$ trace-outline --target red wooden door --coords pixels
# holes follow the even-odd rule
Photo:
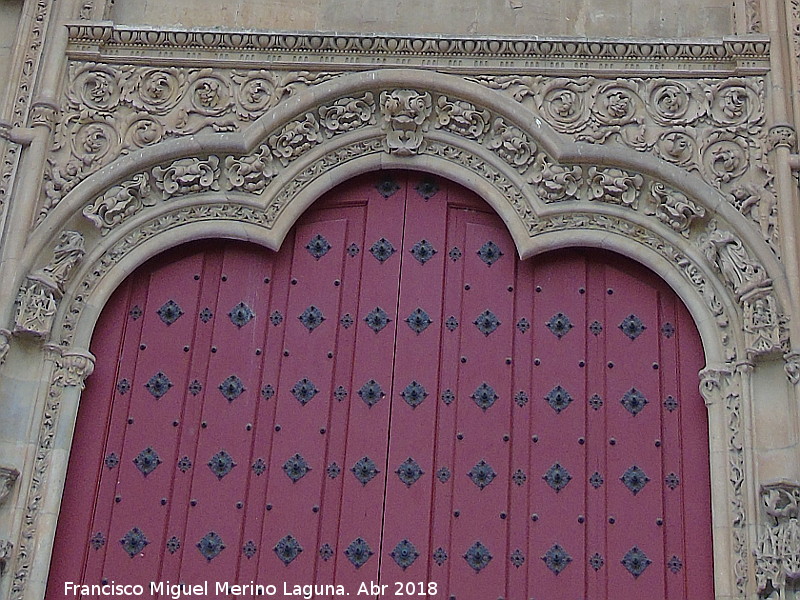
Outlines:
[[[335,584],[354,597],[372,582],[384,585],[383,598],[402,594],[463,600],[526,599],[713,598],[712,578],[707,423],[696,380],[703,358],[698,334],[685,308],[661,280],[623,257],[593,250],[562,251],[519,262],[503,223],[485,204],[458,186],[400,172],[366,175],[328,194],[303,218],[278,254],[243,243],[216,241],[191,244],[147,264],[121,286],[102,314],[92,346],[99,361],[83,395],[54,551],[48,597],[63,597],[64,582],[142,584],[148,597],[170,597],[166,584],[153,592],[149,582],[208,584],[210,597],[252,597],[272,589],[215,590],[214,583],[276,585],[276,597],[300,584]],[[320,591],[316,597],[333,597],[335,590]]]

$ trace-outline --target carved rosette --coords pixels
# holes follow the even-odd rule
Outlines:
[[[759,536],[754,554],[756,566],[756,581],[760,597],[786,599],[795,597],[792,592],[800,579],[800,524],[798,510],[800,502],[800,483],[787,481],[780,481],[761,486],[761,498],[767,519]]]
[[[28,275],[26,284],[20,291],[18,298],[18,307],[15,322],[15,333],[27,333],[39,337],[46,337],[50,332],[57,307],[74,267],[82,261],[85,252],[83,235],[74,231],[63,231],[53,251],[53,258],[45,267]]]

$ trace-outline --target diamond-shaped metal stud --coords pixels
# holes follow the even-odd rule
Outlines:
[[[652,562],[641,549],[635,546],[626,553],[621,562],[630,573],[637,579]]]
[[[262,387],[260,394],[264,400],[270,400],[275,395],[275,391],[272,385],[268,384]]]
[[[436,474],[437,478],[441,483],[445,483],[449,480],[451,476],[451,472],[448,468],[443,466],[438,470]]]
[[[359,482],[364,486],[376,476],[380,472],[373,460],[366,456],[364,456],[355,463],[351,469],[351,471]]]
[[[386,312],[379,307],[375,307],[364,319],[367,324],[376,334],[386,327],[391,320]]]
[[[597,571],[605,565],[603,557],[598,553],[596,553],[590,557],[589,562],[590,566],[596,571]]]
[[[417,192],[423,199],[428,200],[432,197],[439,191],[439,187],[434,181],[430,180],[423,180],[414,188]]]
[[[589,326],[589,331],[595,336],[599,336],[602,331],[603,331],[603,327],[602,325],[599,321],[595,320]]]
[[[428,394],[424,387],[416,381],[411,381],[400,394],[408,405],[415,409],[418,406],[424,401]]]
[[[454,262],[458,261],[463,255],[462,251],[456,246],[454,246],[449,252],[448,254],[451,260]]]
[[[409,487],[415,483],[424,473],[417,462],[410,456],[408,459],[399,465],[395,472],[402,483]]]
[[[105,466],[109,469],[115,468],[119,463],[119,458],[116,454],[112,452],[105,457],[104,462]]]
[[[165,395],[173,385],[169,378],[164,373],[159,371],[159,372],[152,376],[149,381],[145,385],[146,389],[157,399],[158,399]]]
[[[329,478],[334,479],[338,477],[341,472],[341,468],[336,462],[332,462],[326,469],[326,472]]]
[[[228,315],[232,323],[239,328],[241,328],[254,318],[255,315],[248,305],[243,302],[240,302],[229,311]]]
[[[491,266],[503,256],[502,250],[492,241],[487,241],[477,252],[479,258],[489,266]]]
[[[627,469],[620,479],[633,495],[637,495],[645,486],[650,480],[644,471],[637,466],[634,465]]]
[[[333,548],[327,542],[320,547],[319,554],[323,561],[327,561],[326,562],[332,558],[334,553]]]
[[[273,549],[277,556],[285,565],[289,565],[304,550],[292,535],[288,534],[279,540]]]
[[[558,544],[554,544],[545,554],[542,559],[550,570],[557,575],[558,575],[568,566],[572,559],[568,553]]]
[[[173,535],[166,543],[166,548],[170,554],[174,554],[181,548],[181,543],[180,539]]]
[[[90,545],[94,550],[98,550],[106,544],[106,538],[102,532],[96,532],[90,539]]]
[[[589,482],[592,486],[592,487],[596,489],[602,486],[604,482],[604,478],[602,476],[599,472],[595,472],[589,477]]]
[[[231,375],[222,382],[218,387],[222,395],[230,402],[231,402],[240,396],[246,390],[240,378],[235,375]]]
[[[221,451],[212,456],[207,464],[214,475],[220,480],[228,474],[236,465],[232,458],[225,450],[221,450]]]
[[[423,309],[419,307],[413,311],[405,320],[411,330],[418,334],[422,333],[432,322],[429,315]]]
[[[547,482],[550,487],[558,493],[569,483],[572,478],[571,474],[563,467],[558,463],[554,463],[542,477]]]
[[[348,396],[348,391],[344,387],[340,385],[335,390],[333,394],[334,399],[338,402],[344,401]]]
[[[516,326],[519,331],[524,334],[532,327],[528,319],[522,318],[517,322]]]
[[[625,393],[620,401],[623,406],[633,415],[635,416],[643,410],[648,401],[644,395],[635,388],[632,388]]]
[[[379,384],[374,380],[369,380],[359,389],[358,394],[367,405],[371,407],[378,403],[385,395]]]
[[[396,182],[391,179],[386,178],[382,180],[375,186],[378,192],[385,198],[389,198],[401,188]]]
[[[619,326],[623,333],[632,340],[635,340],[647,328],[639,318],[633,314],[631,314],[622,321]]]
[[[370,248],[370,253],[381,263],[382,263],[389,259],[396,251],[396,250],[390,241],[382,237],[374,243]]]
[[[663,404],[666,409],[670,412],[674,412],[678,408],[679,404],[677,399],[671,395],[664,400]]]
[[[320,234],[318,234],[309,241],[305,247],[312,256],[317,260],[324,256],[331,248],[330,243]]]
[[[311,470],[311,468],[299,453],[288,459],[282,467],[287,476],[295,483],[305,476],[307,472]]]
[[[475,391],[471,396],[475,402],[481,409],[485,411],[495,403],[498,397],[494,389],[485,382],[483,382]]]
[[[517,568],[521,567],[525,560],[524,554],[522,552],[518,547],[512,553],[509,558],[512,565]]]
[[[270,321],[272,325],[277,327],[277,326],[281,324],[283,320],[283,316],[279,311],[275,310],[270,315]]]
[[[667,563],[667,566],[673,574],[677,574],[682,568],[683,564],[679,557],[673,555]]]
[[[453,331],[458,327],[459,323],[455,316],[451,316],[446,320],[445,325],[448,330],[452,332]]]
[[[680,482],[679,477],[675,473],[671,472],[665,478],[665,483],[669,488],[673,490],[677,488]]]
[[[483,460],[481,460],[474,466],[472,468],[467,474],[474,484],[481,490],[488,486],[497,475],[491,466]]]
[[[130,317],[135,321],[139,319],[142,316],[143,312],[140,306],[139,305],[135,305],[129,312]]]
[[[411,542],[407,539],[402,539],[391,552],[390,555],[399,566],[404,570],[413,564],[418,557],[419,553]]]
[[[445,405],[449,405],[455,401],[455,394],[449,389],[447,389],[442,393],[441,398]]]
[[[132,558],[137,554],[138,554],[150,543],[143,532],[138,527],[134,527],[129,531],[128,531],[120,541],[120,543],[127,554]]]
[[[207,323],[209,321],[213,318],[213,313],[210,309],[209,307],[205,307],[199,314],[199,318],[203,323]]]
[[[511,478],[512,480],[517,486],[521,486],[527,481],[527,477],[524,471],[518,468],[513,474]]]
[[[487,309],[476,318],[473,322],[476,326],[478,330],[486,336],[487,336],[494,332],[501,323],[493,312]]]
[[[313,382],[307,378],[304,378],[295,383],[295,384],[292,388],[291,392],[301,405],[307,404],[319,391]]]
[[[131,386],[130,382],[127,378],[123,378],[117,384],[116,388],[120,395],[124,395],[130,390]]]
[[[162,321],[168,326],[175,322],[180,316],[184,314],[180,306],[172,300],[169,300],[158,309],[157,313]]]
[[[313,331],[326,320],[322,312],[317,307],[312,305],[305,309],[305,311],[297,317],[301,322],[309,331]]]
[[[564,388],[558,385],[552,389],[545,398],[549,405],[558,413],[565,409],[573,400],[569,393]]]
[[[487,566],[493,557],[491,553],[487,547],[483,545],[480,541],[476,541],[466,552],[463,556],[469,566],[477,573]]]
[[[242,548],[242,552],[246,558],[250,559],[257,553],[257,548],[253,540],[249,540]]]
[[[359,245],[355,243],[351,243],[348,247],[347,249],[347,253],[351,258],[356,256],[360,253],[360,249]]]
[[[177,466],[180,471],[184,473],[188,471],[192,466],[192,461],[188,456],[184,456],[177,461]]]
[[[352,564],[358,569],[364,565],[374,553],[364,539],[359,537],[352,541],[344,552],[345,555]]]
[[[354,321],[352,315],[349,313],[345,313],[341,318],[340,320],[340,324],[346,329],[348,329],[353,325]]]
[[[251,468],[256,476],[260,476],[266,471],[267,467],[266,463],[263,458],[259,458],[252,464]]]
[[[203,387],[201,382],[196,379],[189,384],[188,389],[192,396],[196,396],[202,391]]]
[[[672,337],[675,333],[675,326],[671,323],[667,322],[662,325],[661,330],[662,334],[668,339]]]
[[[589,398],[588,402],[591,408],[596,411],[600,409],[603,405],[603,400],[598,394],[594,394]]]
[[[433,558],[437,565],[439,566],[443,565],[446,561],[448,557],[447,553],[444,548],[440,547],[433,552]]]
[[[413,245],[410,252],[419,263],[423,265],[431,259],[438,252],[427,240],[423,239]]]
[[[133,460],[133,462],[139,470],[145,477],[155,470],[162,461],[156,451],[151,447],[147,447],[138,454]]]
[[[566,335],[574,326],[568,316],[560,312],[550,318],[546,325],[550,331],[560,339]]]
[[[515,394],[514,399],[515,403],[520,407],[525,406],[529,402],[529,398],[526,392],[520,391]]]

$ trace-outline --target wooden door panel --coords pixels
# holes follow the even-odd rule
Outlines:
[[[189,245],[148,263],[118,290],[101,317],[91,349],[100,357],[79,412],[62,513],[78,517],[60,521],[53,559],[51,591],[69,581],[258,581],[338,583],[354,596],[362,582],[436,582],[439,598],[665,598],[713,598],[706,415],[696,384],[703,352],[691,317],[672,291],[648,271],[616,255],[596,250],[563,250],[520,262],[504,224],[480,199],[453,184],[407,173],[368,174],[332,191],[301,219],[278,254],[242,243],[217,241]]]

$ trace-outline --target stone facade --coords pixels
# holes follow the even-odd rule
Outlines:
[[[401,168],[437,173],[477,192],[505,219],[521,257],[578,244],[612,249],[648,265],[675,289],[693,314],[704,343],[707,365],[698,378],[709,411],[716,598],[794,598],[797,594],[797,487],[800,476],[798,393],[800,350],[797,189],[796,104],[800,67],[800,3],[769,0],[684,2],[664,0],[633,10],[631,1],[535,2],[511,0],[498,12],[480,3],[454,11],[442,2],[429,15],[411,3],[279,2],[269,8],[245,0],[214,11],[179,3],[28,0],[3,6],[3,23],[18,23],[14,44],[0,50],[0,72],[9,83],[0,110],[0,379],[0,599],[42,598],[80,392],[95,363],[87,349],[98,314],[114,288],[144,260],[184,240],[216,236],[250,239],[276,250],[299,215],[324,191],[366,169]]]

